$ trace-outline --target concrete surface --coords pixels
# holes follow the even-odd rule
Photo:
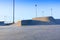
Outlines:
[[[0,40],[60,40],[60,25],[38,25],[34,26],[24,26],[20,27],[12,26],[0,26]]]
[[[49,20],[50,22],[49,17],[35,17],[37,18],[32,18],[32,20],[36,20],[45,22],[49,22]]]
[[[14,25],[20,27],[22,26],[21,21],[19,21],[14,24]]]

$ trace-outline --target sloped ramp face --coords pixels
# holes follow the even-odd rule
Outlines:
[[[53,17],[49,16],[50,17],[42,17],[32,18],[32,20],[36,20],[46,22],[56,21],[55,20]]]
[[[37,18],[35,20],[35,18],[31,20],[22,20],[21,23],[23,25],[52,25],[56,24],[55,21],[56,20],[52,17],[47,17],[45,18],[39,18],[41,19]]]
[[[32,20],[42,21],[45,22],[49,22],[49,17],[35,17],[37,18],[32,18]]]
[[[55,19],[53,17],[49,16],[50,17],[42,17],[32,18],[32,20],[36,20],[46,23],[53,25],[51,24],[56,24]]]
[[[18,27],[21,27],[21,21],[17,21],[14,25]]]
[[[48,17],[49,21],[54,22],[55,22],[55,19],[52,17]]]
[[[48,17],[49,21],[50,21],[49,24],[54,25],[52,24],[56,24],[56,22],[54,18],[52,17]]]

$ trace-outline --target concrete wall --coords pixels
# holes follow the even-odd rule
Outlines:
[[[0,21],[0,26],[3,26],[4,25],[4,21]]]

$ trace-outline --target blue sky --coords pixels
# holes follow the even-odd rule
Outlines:
[[[53,16],[55,19],[60,19],[60,0],[15,0],[15,22],[17,22],[19,20],[23,20],[30,19],[36,17],[36,9],[35,11],[36,7],[35,9],[35,4],[37,4],[37,17],[50,16]],[[12,0],[0,0],[0,20],[4,20],[6,22],[12,22],[13,18],[12,19],[13,15],[12,17],[13,12],[13,10],[12,12],[13,8],[12,3],[13,5]],[[51,7],[52,9],[52,15],[51,14]],[[43,14],[43,12],[44,12],[44,13]]]

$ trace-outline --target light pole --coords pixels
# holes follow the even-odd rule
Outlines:
[[[35,9],[36,7],[35,11],[36,9],[36,18],[37,16],[37,4],[35,4]]]
[[[42,11],[42,16],[44,16],[44,11]]]
[[[15,0],[13,0],[13,23],[16,23],[14,22],[15,20]]]
[[[52,7],[51,9],[51,17],[52,15]]]

